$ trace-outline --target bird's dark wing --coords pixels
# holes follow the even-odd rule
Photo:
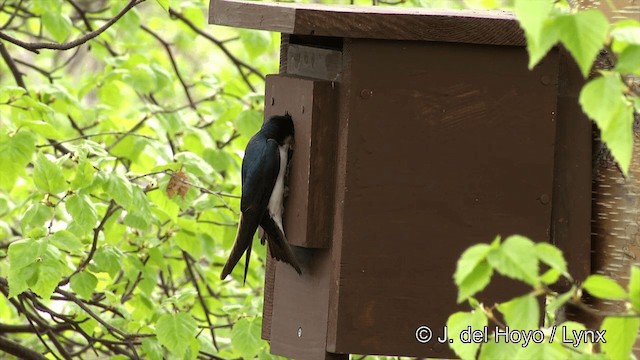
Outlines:
[[[225,278],[233,269],[245,251],[246,257],[244,277],[245,281],[248,269],[253,237],[265,212],[279,172],[280,160],[277,141],[271,139],[267,140],[259,132],[248,144],[242,166],[242,184],[241,213],[238,230],[233,248],[221,274],[221,279]]]
[[[301,267],[296,257],[288,243],[284,234],[271,217],[267,211],[263,216],[260,225],[264,230],[268,244],[269,251],[272,257],[275,259],[291,265],[296,270],[298,274],[301,274]]]

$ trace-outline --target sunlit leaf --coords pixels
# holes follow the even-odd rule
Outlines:
[[[605,337],[606,343],[601,344],[602,351],[609,356],[610,359],[615,360],[626,360],[630,359],[632,348],[638,334],[638,330],[640,329],[640,319],[636,317],[606,317],[602,323],[601,330],[605,331]]]
[[[628,298],[628,295],[624,288],[611,278],[599,274],[589,275],[582,284],[583,288],[589,292],[593,296],[604,299],[611,299],[616,300]]]
[[[195,337],[197,328],[197,324],[191,315],[180,312],[182,313],[170,314],[166,314],[160,317],[157,322],[156,329],[157,338],[161,345],[165,346],[170,351],[177,356],[182,357],[185,355],[190,343]]]
[[[523,281],[531,285],[537,285],[538,281],[538,260],[536,256],[530,256],[536,253],[536,249],[534,243],[530,240],[524,237],[517,235],[513,235],[506,239],[499,249],[491,251],[488,255],[487,258],[492,267],[501,274],[514,279]]]
[[[34,165],[33,176],[35,186],[42,191],[54,194],[67,190],[67,184],[61,167],[48,159],[40,153],[38,153],[36,161]]]
[[[602,76],[595,79],[586,84],[581,91],[579,101],[584,111],[598,126],[602,138],[625,174],[627,174],[631,161],[633,145],[633,134],[632,130],[633,118],[633,108],[624,95],[626,87],[618,75],[611,72],[603,72]]]

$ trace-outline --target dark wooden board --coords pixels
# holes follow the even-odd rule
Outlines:
[[[479,242],[489,242],[497,235],[523,234],[537,241],[550,241],[557,89],[553,82],[558,76],[557,52],[553,51],[533,72],[527,69],[527,54],[525,48],[438,43],[345,39],[341,90],[338,169],[333,247],[334,267],[333,280],[339,285],[332,291],[329,317],[328,348],[330,352],[446,357],[452,355],[445,344],[422,344],[415,340],[416,327],[423,325],[441,329],[450,314],[469,307],[456,305],[456,290],[452,279],[457,259],[466,248]],[[486,303],[506,300],[528,290],[512,282],[498,280],[480,300]]]
[[[285,212],[283,220],[286,235],[289,243],[300,247],[317,248],[328,248],[330,244],[331,227],[333,208],[333,178],[335,164],[333,144],[335,135],[335,90],[331,83],[278,75],[267,76],[266,93],[265,117],[288,112],[294,120],[295,142],[288,181],[290,190],[285,202]]]
[[[569,272],[575,280],[582,281],[591,273],[590,251],[591,223],[591,205],[592,163],[591,159],[592,125],[590,121],[582,111],[578,101],[579,92],[585,81],[573,59],[563,47],[559,49],[558,107],[556,116],[557,122],[554,187],[554,200],[552,230],[552,242],[562,250],[567,261]],[[568,291],[571,285],[567,280],[557,290]]]
[[[327,353],[326,339],[329,304],[330,278],[332,269],[330,244],[333,206],[335,151],[335,109],[336,91],[331,82],[277,75],[267,78],[265,117],[289,112],[294,120],[295,132],[295,144],[289,177],[290,196],[285,201],[284,227],[289,243],[300,246],[293,248],[302,265],[302,275],[298,275],[290,266],[268,259],[265,293],[265,306],[262,337],[270,339],[272,353],[297,359],[347,359],[341,355]]]
[[[500,45],[518,45],[523,46],[525,42],[523,34],[512,13],[500,11],[459,10],[446,10],[423,8],[321,5],[238,1],[230,0],[212,0],[210,4],[209,22],[213,24],[272,31],[290,34],[340,37],[409,40],[422,40]]]

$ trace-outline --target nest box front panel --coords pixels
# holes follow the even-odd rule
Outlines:
[[[265,117],[287,112],[292,116],[295,128],[294,147],[288,181],[290,190],[285,202],[285,211],[283,220],[285,233],[290,244],[295,245],[294,251],[302,266],[302,274],[298,275],[289,265],[268,258],[265,285],[265,294],[263,328],[263,337],[270,340],[272,353],[298,359],[340,359],[345,358],[326,353],[327,320],[329,307],[330,278],[332,271],[330,244],[333,209],[335,150],[336,115],[335,106],[337,92],[331,82],[291,76],[269,75],[266,82]]]
[[[424,345],[415,339],[415,330],[423,324],[441,330],[450,314],[469,307],[456,305],[457,292],[452,278],[457,260],[464,250],[473,244],[492,241],[496,235],[523,234],[537,241],[548,241],[551,219],[558,64],[555,50],[532,71],[527,70],[527,53],[523,47],[354,39],[345,41],[343,95],[340,99],[340,114],[348,123],[344,188],[337,190],[343,200],[342,230],[334,235],[338,289],[329,321],[328,340],[330,352],[440,357],[451,355],[447,345],[432,341]],[[526,290],[503,278],[478,297],[485,304],[507,299]]]

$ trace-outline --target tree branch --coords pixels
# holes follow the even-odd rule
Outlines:
[[[232,62],[238,70],[244,81],[250,89],[254,92],[256,91],[243,70],[245,68],[259,77],[263,80],[265,80],[265,76],[258,70],[250,65],[239,59],[230,52],[222,42],[214,37],[198,28],[194,23],[181,14],[170,8],[169,14],[179,19],[196,33],[204,37],[216,45]]]
[[[33,43],[25,42],[10,36],[0,31],[0,39],[10,42],[27,50],[28,50],[38,54],[40,49],[64,50],[68,50],[81,45],[96,37],[109,28],[130,10],[137,5],[145,1],[146,0],[130,0],[121,11],[99,28],[84,35],[70,42],[62,43],[39,42]]]
[[[26,87],[23,78],[23,74],[19,70],[16,65],[16,64],[4,45],[4,43],[0,42],[0,54],[7,65],[14,78],[17,85],[25,89]]]
[[[41,354],[37,352],[19,344],[12,341],[0,335],[0,350],[17,357],[20,359],[35,360],[47,360],[47,358]]]

